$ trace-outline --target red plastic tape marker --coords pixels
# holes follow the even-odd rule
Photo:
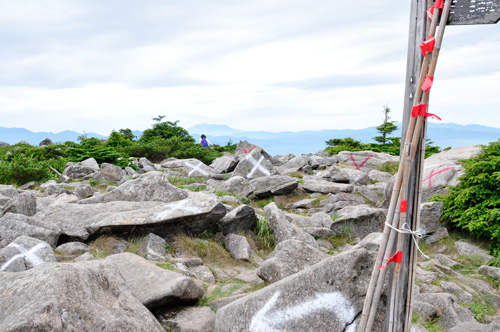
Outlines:
[[[401,201],[400,212],[402,213],[406,213],[407,211],[407,200],[403,200]]]
[[[422,86],[422,90],[425,92],[428,92],[431,88],[433,84],[433,79],[435,78],[431,76],[427,76]]]
[[[379,268],[380,270],[384,270],[388,264],[392,262],[397,263],[401,263],[402,261],[402,257],[403,253],[402,251],[398,251],[389,259],[387,263]]]
[[[422,51],[423,56],[426,57],[427,54],[432,52],[434,49],[435,43],[435,39],[433,36],[429,36],[428,39],[420,44],[420,47]]]

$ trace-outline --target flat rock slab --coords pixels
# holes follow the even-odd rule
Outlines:
[[[193,193],[192,197],[183,200],[170,203],[154,202],[115,202],[92,204],[63,204],[52,206],[36,215],[39,219],[58,225],[62,230],[62,234],[73,240],[85,241],[91,234],[109,232],[127,232],[133,230],[141,232],[152,232],[157,235],[162,236],[172,235],[177,230],[182,230],[197,234],[216,226],[217,221],[225,215],[226,211],[225,207],[217,201],[216,196],[199,193]]]
[[[376,169],[380,166],[387,162],[395,162],[399,163],[399,157],[388,154],[375,152],[371,151],[357,151],[355,152],[343,151],[337,154],[339,161],[344,163],[348,165],[349,167],[369,173],[372,170]]]
[[[168,181],[168,177],[164,173],[152,171],[154,172],[148,172],[137,179],[128,181],[119,186],[111,192],[102,195],[84,199],[79,202],[81,204],[89,204],[104,203],[116,201],[134,201],[132,202],[149,201],[171,202],[184,199],[189,195],[185,191],[174,186]]]
[[[56,332],[71,331],[125,331],[164,332],[164,330],[155,318],[127,288],[121,275],[113,269],[109,269],[103,260],[70,264],[64,263],[46,263],[27,271],[16,273],[0,273],[0,331],[52,331]]]
[[[190,278],[175,272],[161,268],[149,261],[137,255],[129,253],[122,253],[107,257],[106,262],[112,265],[123,277],[129,290],[148,308],[153,308],[165,305],[169,305],[183,303],[187,304],[195,302],[204,295],[204,290]]]
[[[165,203],[157,202],[111,202],[109,203],[87,204],[76,204],[66,203],[49,206],[35,215],[35,218],[47,223],[57,225],[61,230],[60,232],[69,238],[78,241],[85,241],[91,234],[87,228],[94,223],[101,220],[130,211],[137,211],[143,209],[157,209]]]
[[[275,175],[270,175],[270,176],[254,179],[249,181],[249,186],[247,196],[251,196],[259,198],[265,197],[273,195],[285,195],[293,192],[297,188],[299,183],[297,178],[287,176]]]
[[[365,249],[346,252],[326,259],[310,268],[268,286],[231,303],[221,308],[216,315],[216,331],[222,332],[233,331],[249,331],[253,332],[276,331],[356,331],[357,318],[363,308],[363,300],[370,278],[373,259]],[[379,314],[376,318],[373,331],[379,331],[383,329],[383,315]],[[384,312],[384,308],[380,308],[379,312]]]
[[[179,201],[163,204],[151,209],[143,209],[110,216],[104,219],[91,224],[89,228],[93,233],[98,233],[110,231],[115,231],[119,232],[134,229],[139,232],[148,231],[163,237],[170,236],[181,231],[195,235],[214,228],[219,220],[226,214],[226,208],[218,200],[216,196],[199,193],[192,193],[189,198]]]
[[[330,194],[328,193],[337,194],[342,192],[349,193],[353,191],[353,185],[344,183],[335,183],[326,181],[316,180],[307,180],[302,186],[303,189],[310,192],[316,192],[324,194]]]
[[[0,247],[6,245],[20,236],[26,235],[46,242],[55,247],[61,232],[60,227],[53,223],[43,221],[38,218],[30,217],[21,214],[7,213],[2,217],[0,219]]]

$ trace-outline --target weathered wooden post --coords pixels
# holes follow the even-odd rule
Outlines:
[[[427,37],[428,22],[426,18],[426,11],[432,4],[433,0],[412,0],[411,6],[409,36],[405,93],[402,132],[402,140],[401,155],[403,155],[403,146],[410,119],[423,58],[420,45]],[[395,318],[395,326],[390,327],[388,318],[385,331],[411,331],[412,297],[414,282],[414,267],[416,263],[416,247],[411,237],[407,235],[405,240],[399,280],[390,280],[390,286],[394,282],[398,282],[398,294],[396,306],[400,307],[399,316]],[[500,19],[500,0],[453,0],[451,6],[447,25],[496,24]],[[416,155],[407,187],[407,208],[406,217],[413,230],[419,229],[419,215],[421,176],[425,155],[426,128],[425,123],[421,135],[419,150]]]

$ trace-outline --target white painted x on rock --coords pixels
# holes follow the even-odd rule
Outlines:
[[[4,271],[6,269],[14,262],[18,259],[24,258],[25,261],[29,263],[33,266],[36,266],[42,263],[44,261],[34,254],[41,249],[49,247],[44,243],[40,243],[28,250],[22,246],[14,243],[10,243],[7,247],[13,247],[17,249],[20,253],[10,258],[5,264],[0,267],[0,271]]]
[[[256,170],[258,170],[268,176],[270,175],[270,171],[269,171],[261,165],[260,165],[263,160],[264,160],[264,156],[261,156],[259,160],[254,159],[252,155],[247,155],[245,158],[251,163],[254,165],[254,166],[250,172],[248,173],[247,178],[248,178],[252,177]]]
[[[210,174],[204,170],[200,168],[200,167],[204,164],[200,162],[197,166],[195,166],[189,163],[190,162],[185,162],[186,166],[190,167],[192,170],[188,173],[188,177],[189,176],[197,171],[204,175],[204,176],[208,176]]]
[[[161,220],[165,219],[170,216],[173,212],[179,210],[189,212],[194,214],[201,213],[202,211],[199,207],[195,206],[187,206],[185,205],[189,202],[193,202],[192,201],[187,199],[179,202],[176,202],[170,203],[164,206],[165,210],[159,213],[156,217],[156,219]]]
[[[356,316],[355,310],[349,300],[344,297],[340,292],[324,293],[317,294],[315,298],[301,303],[295,306],[271,312],[271,310],[275,305],[281,293],[278,290],[253,317],[249,328],[250,332],[278,332],[283,331],[275,326],[286,324],[288,322],[302,319],[311,314],[317,311],[324,310],[328,310],[334,313],[338,322],[342,325],[346,326],[345,332],[356,332],[356,323],[353,322]]]

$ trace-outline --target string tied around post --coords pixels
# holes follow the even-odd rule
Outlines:
[[[408,223],[404,223],[400,229],[397,228],[393,226],[386,222],[385,225],[386,225],[397,232],[403,234],[409,234],[411,235],[416,247],[421,254],[424,258],[429,258],[429,256],[425,255],[418,245],[418,240],[416,239],[421,239],[425,233],[423,233],[421,229],[419,229],[415,231],[411,230],[410,225],[409,227]]]

